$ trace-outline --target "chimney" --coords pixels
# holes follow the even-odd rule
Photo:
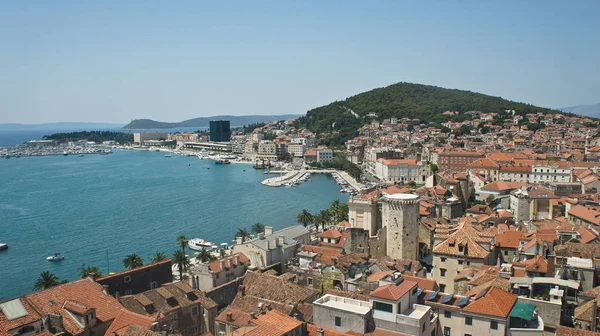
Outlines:
[[[220,266],[222,271],[225,270],[225,259],[221,259],[220,262]]]
[[[245,287],[244,285],[240,285],[239,288],[240,293],[241,291],[241,296],[245,296]]]
[[[277,246],[283,246],[284,244],[284,236],[279,236],[277,239]]]
[[[323,328],[319,328],[317,331],[317,336],[323,336],[325,335],[324,330]]]
[[[102,285],[103,291],[105,295],[108,295],[109,293],[109,286],[107,285]]]
[[[298,313],[294,313],[293,316],[293,318],[299,320],[299,314]]]
[[[597,300],[595,299],[593,300],[592,315],[592,321],[591,330],[594,332],[598,331],[597,330],[597,317],[598,319],[597,313],[598,309],[597,304]]]
[[[256,313],[254,312],[250,312],[250,315],[252,319],[256,319]]]
[[[233,261],[233,257],[230,256],[229,259],[230,268],[232,268],[234,264]]]
[[[242,242],[243,238],[241,237],[236,237],[236,244],[239,245],[243,244],[243,240]]]
[[[232,316],[232,312],[227,312],[226,317],[227,317],[227,321],[229,322],[232,322],[233,320]]]
[[[234,255],[235,264],[238,265],[240,264],[239,254],[235,254],[237,255]]]
[[[264,230],[264,234],[265,236],[270,235],[273,233],[273,227],[271,226],[265,226]]]

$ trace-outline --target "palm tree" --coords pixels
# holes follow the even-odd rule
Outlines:
[[[123,264],[126,269],[133,269],[142,266],[144,262],[142,257],[136,254],[132,254],[128,256],[123,260]]]
[[[258,235],[260,233],[264,232],[265,230],[265,226],[263,223],[259,222],[258,222],[254,224],[251,229],[252,232]]]
[[[180,235],[177,239],[178,245],[181,246],[181,249],[184,254],[185,254],[185,245],[187,244],[188,240],[187,236],[185,235]]]
[[[324,229],[325,224],[325,220],[322,215],[321,213],[318,214],[313,216],[313,222],[318,232],[319,227],[320,225]]]
[[[33,290],[40,290],[49,288],[55,286],[59,284],[59,278],[52,273],[48,271],[45,271],[40,274],[40,277],[36,281]]]
[[[156,252],[156,253],[151,260],[152,263],[156,263],[168,259],[167,255],[161,252]]]
[[[81,274],[80,275],[82,279],[91,276],[92,274],[96,277],[99,278],[103,276],[103,274],[102,274],[97,266],[89,266],[85,267],[85,265],[83,265],[81,270]]]
[[[183,272],[188,270],[188,269],[190,265],[190,261],[187,255],[183,252],[179,250],[176,250],[173,256],[173,261],[178,265],[180,276],[180,281],[183,281]]]
[[[241,237],[242,241],[242,243],[246,241],[246,239],[250,238],[251,237],[247,229],[243,228],[240,228],[236,234],[235,236],[236,238]]]
[[[308,225],[313,223],[314,218],[312,214],[306,209],[304,209],[298,214],[297,219],[298,223],[302,224],[305,227],[309,226]]]
[[[205,263],[209,261],[212,261],[216,259],[206,248],[202,248],[196,255],[196,258],[200,260],[201,262]]]
[[[330,210],[328,209],[324,209],[326,210],[321,210],[319,214],[322,217],[323,221],[322,223],[323,231],[325,231],[325,227],[326,225],[328,226],[331,224],[332,214]]]

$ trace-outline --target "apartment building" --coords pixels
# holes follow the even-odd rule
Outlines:
[[[438,166],[441,171],[447,170],[460,171],[464,171],[469,164],[478,159],[484,157],[484,153],[482,152],[451,151],[445,151],[438,154]]]
[[[189,268],[189,272],[190,276],[189,283],[193,288],[206,291],[229,282],[244,275],[250,266],[250,259],[242,253],[238,252],[226,257],[206,263],[199,262],[192,264]]]
[[[392,183],[406,183],[411,182],[420,183],[424,183],[431,174],[431,172],[428,164],[411,159],[378,159],[375,164],[375,176],[382,181]]]

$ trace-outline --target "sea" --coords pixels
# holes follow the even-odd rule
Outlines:
[[[147,263],[157,251],[171,256],[178,247],[176,240],[180,235],[205,239],[218,244],[226,242],[231,245],[238,228],[251,228],[252,224],[260,222],[278,229],[297,224],[296,216],[303,208],[316,213],[338,198],[345,203],[348,199],[329,175],[313,175],[312,180],[295,187],[265,187],[260,182],[269,176],[247,164],[215,165],[214,161],[174,155],[168,159],[163,152],[115,150],[109,155],[26,157],[0,160],[0,243],[7,243],[10,249],[0,252],[0,298],[6,299],[30,292],[41,271],[50,271],[63,280],[77,280],[83,266],[97,266],[105,274],[123,270],[122,260],[129,254],[140,254]],[[63,253],[65,260],[57,262],[48,262],[45,258],[56,252]]]

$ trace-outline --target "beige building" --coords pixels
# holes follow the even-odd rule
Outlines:
[[[426,180],[431,174],[428,164],[416,160],[408,159],[378,159],[375,164],[375,176],[381,180],[381,181],[393,183],[406,183],[410,182],[421,183],[425,183]]]
[[[250,259],[241,253],[235,253],[229,256],[207,263],[203,263],[199,261],[191,265],[189,271],[190,277],[189,282],[192,287],[204,291],[206,291],[229,282],[244,275],[250,265]]]

